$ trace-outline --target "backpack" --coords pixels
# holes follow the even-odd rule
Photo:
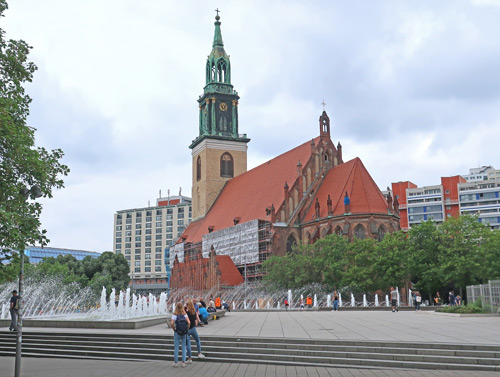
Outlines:
[[[184,315],[178,315],[175,321],[175,330],[179,335],[183,335],[187,334],[188,330],[188,324],[186,319]]]
[[[13,309],[18,310],[19,310],[19,297],[16,301],[15,305],[14,305]]]

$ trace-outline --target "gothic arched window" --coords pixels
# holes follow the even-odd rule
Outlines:
[[[342,229],[340,226],[337,226],[335,229],[335,234],[337,235],[341,235],[343,234]]]
[[[365,230],[363,226],[364,225],[359,224],[355,227],[354,232],[354,236],[358,239],[365,239],[366,235],[365,234]]]
[[[386,231],[383,225],[381,225],[378,230],[378,234],[377,235],[378,241],[382,241],[386,233]]]
[[[196,178],[198,182],[201,178],[201,158],[199,155],[197,159],[196,174]]]
[[[287,237],[286,248],[286,252],[288,253],[294,251],[293,249],[296,247],[297,243],[297,242],[293,234],[290,234],[288,238]]]
[[[228,177],[232,178],[234,175],[234,165],[232,156],[228,153],[226,152],[221,156],[220,165],[220,176],[223,177]]]

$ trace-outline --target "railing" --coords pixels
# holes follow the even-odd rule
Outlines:
[[[471,304],[481,299],[482,307],[491,310],[491,314],[500,311],[500,280],[490,280],[488,284],[484,284],[469,286],[466,287],[467,293],[467,300],[468,304]]]

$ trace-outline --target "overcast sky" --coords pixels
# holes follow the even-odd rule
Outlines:
[[[213,42],[215,7],[221,9],[222,35],[226,51],[231,57],[232,83],[240,96],[239,131],[251,138],[248,151],[248,169],[317,136],[323,99],[330,118],[333,143],[342,142],[344,162],[359,156],[382,191],[392,182],[410,180],[420,186],[440,184],[440,177],[467,173],[469,168],[487,164],[500,169],[500,0],[400,1],[245,1],[90,0],[82,1],[52,0],[10,0],[6,17],[0,21],[9,38],[23,39],[33,46],[31,58],[39,68],[27,89],[33,100],[29,124],[37,129],[37,145],[65,150],[64,162],[72,169],[63,189],[55,192],[52,199],[43,200],[42,222],[54,247],[102,251],[113,250],[113,215],[117,210],[145,207],[170,188],[172,194],[191,195],[191,152],[188,146],[198,133],[198,96],[202,94],[205,77],[205,63]]]

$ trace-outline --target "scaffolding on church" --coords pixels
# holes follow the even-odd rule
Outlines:
[[[170,264],[173,268],[173,263],[176,255],[180,263],[186,260],[192,260],[197,258],[199,250],[201,250],[203,258],[208,258],[210,250],[213,246],[217,255],[226,255],[230,256],[233,262],[244,278],[246,277],[247,281],[253,281],[259,279],[265,272],[262,267],[262,263],[271,255],[272,235],[271,223],[268,221],[255,219],[245,223],[237,224],[231,227],[209,233],[202,236],[202,242],[194,243],[182,243],[172,246],[170,254]]]

